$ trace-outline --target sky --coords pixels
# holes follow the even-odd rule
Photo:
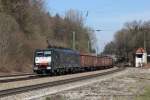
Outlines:
[[[131,22],[135,20],[140,20],[145,21],[150,20],[150,0],[44,0],[46,9],[47,10],[52,14],[54,15],[57,13],[58,13],[63,16],[64,16],[66,12],[70,9],[73,9],[79,11],[84,17],[85,22],[86,26],[88,26],[94,29],[95,30],[103,30],[99,32],[97,32],[95,31],[94,35],[95,33],[98,43],[97,41],[98,51],[100,52],[103,50],[105,45],[109,42],[113,40],[114,35],[117,31],[121,29],[126,22]],[[88,11],[88,15],[86,18],[86,14]]]

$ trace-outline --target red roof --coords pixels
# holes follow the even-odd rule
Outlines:
[[[142,53],[146,52],[144,48],[138,48],[136,52],[137,53]]]

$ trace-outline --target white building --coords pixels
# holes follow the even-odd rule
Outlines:
[[[138,48],[136,52],[135,63],[135,67],[143,67],[144,64],[147,64],[147,53],[143,48],[139,48],[139,50]]]

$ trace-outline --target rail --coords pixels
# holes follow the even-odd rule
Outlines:
[[[125,69],[126,68],[117,68],[117,69],[101,73],[89,75],[80,77],[70,78],[72,79],[61,80],[50,82],[44,83],[33,85],[23,87],[19,87],[5,90],[0,90],[0,97],[6,97],[4,96],[14,95],[18,93],[21,93],[29,91],[43,88],[55,86],[64,84],[77,81],[91,78],[95,77],[102,76],[113,73],[121,71]]]

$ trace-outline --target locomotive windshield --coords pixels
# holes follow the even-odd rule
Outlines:
[[[45,57],[47,57],[51,56],[51,51],[45,51],[44,54]]]
[[[36,57],[40,57],[44,56],[44,53],[42,52],[36,52]]]
[[[39,51],[41,52],[36,52],[36,57],[47,57],[51,56],[51,51]]]

